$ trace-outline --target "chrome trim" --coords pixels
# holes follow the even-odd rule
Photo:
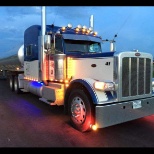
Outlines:
[[[117,88],[116,89],[117,97],[117,101],[122,101],[136,99],[148,97],[151,97],[152,95],[152,80],[153,62],[153,58],[151,54],[149,53],[144,53],[140,52],[141,55],[139,57],[135,56],[135,53],[137,52],[133,52],[129,51],[131,52],[127,52],[115,53],[114,56],[114,78],[115,84]],[[128,84],[129,90],[129,96],[125,97],[122,96],[122,66],[123,68],[122,64],[123,58],[127,58],[128,57],[129,59],[129,68],[128,66],[129,72],[129,86]],[[137,95],[133,96],[131,94],[131,83],[132,83],[131,79],[132,75],[130,69],[131,71],[132,66],[131,59],[135,57],[136,58],[137,58],[137,76],[137,88],[135,90],[137,91]],[[138,91],[139,89],[139,79],[138,81],[139,75],[139,60],[140,58],[144,58],[144,65],[143,67],[145,68],[144,75],[144,93],[145,94],[139,95]],[[151,82],[150,91],[150,93],[148,94],[146,94],[146,63],[145,64],[147,58],[150,59],[151,63],[150,73],[151,77],[149,82]]]
[[[122,123],[133,120],[137,119],[154,114],[154,97],[149,98],[140,99],[137,101],[141,101],[141,107],[136,109],[133,108],[133,102],[135,101],[125,101],[120,103],[116,103],[105,105],[97,105],[95,109],[96,113],[95,114],[96,119],[95,121],[98,128],[103,128],[114,125]],[[112,114],[109,114],[110,113]]]

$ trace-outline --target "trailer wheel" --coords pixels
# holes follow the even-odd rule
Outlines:
[[[11,75],[9,79],[9,84],[11,91],[14,91],[14,75]]]
[[[19,87],[18,77],[16,75],[14,78],[14,90],[17,94],[21,93],[21,91]]]
[[[91,124],[94,124],[94,107],[90,99],[83,90],[79,89],[73,89],[71,93],[68,100],[68,108],[71,124],[72,122],[73,127],[81,132],[91,131]]]

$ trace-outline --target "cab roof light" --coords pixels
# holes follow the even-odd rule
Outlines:
[[[97,32],[93,32],[93,34],[95,37],[98,33]]]
[[[89,34],[90,32],[89,28],[88,30],[87,28],[86,34]]]
[[[89,26],[89,31],[92,32],[94,30],[90,27]]]
[[[85,33],[86,31],[86,29],[82,29],[82,33]]]
[[[77,28],[81,29],[83,27],[80,25],[78,25]]]
[[[82,28],[82,27],[83,26],[79,25],[75,28],[74,28],[76,33],[80,32]]]
[[[61,30],[64,32],[66,29],[66,27],[62,27]]]
[[[81,30],[77,27],[75,29],[76,34],[77,33]]]
[[[72,27],[72,25],[70,24],[66,25],[68,26],[64,26],[60,29],[63,31],[64,31],[68,28],[71,29]]]
[[[68,28],[72,29],[70,28],[72,28],[72,24],[68,24],[67,27]]]
[[[82,33],[85,33],[87,29],[86,25],[85,27],[84,25],[82,28]]]
[[[85,33],[87,31],[84,29],[82,29],[82,33]]]
[[[93,30],[90,26],[88,29],[85,25],[83,26],[79,25],[75,28],[74,29],[76,33],[77,33],[81,31],[83,34],[88,34],[86,35],[91,34],[94,36],[95,36],[99,33],[93,31]],[[66,26],[61,27],[61,31],[64,32],[68,29],[71,29],[72,28],[72,24],[69,24]]]
[[[87,29],[87,27],[85,26],[83,26],[83,29]]]

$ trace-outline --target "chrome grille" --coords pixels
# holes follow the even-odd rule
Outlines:
[[[150,93],[151,85],[151,59],[149,58],[127,57],[123,57],[122,60],[122,86],[122,92],[121,96],[123,97],[127,97],[141,95],[148,94]]]

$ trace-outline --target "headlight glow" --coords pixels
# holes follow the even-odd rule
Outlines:
[[[110,82],[102,82],[96,81],[94,84],[94,88],[98,90],[107,91],[114,91],[115,90],[115,86],[114,83]]]

